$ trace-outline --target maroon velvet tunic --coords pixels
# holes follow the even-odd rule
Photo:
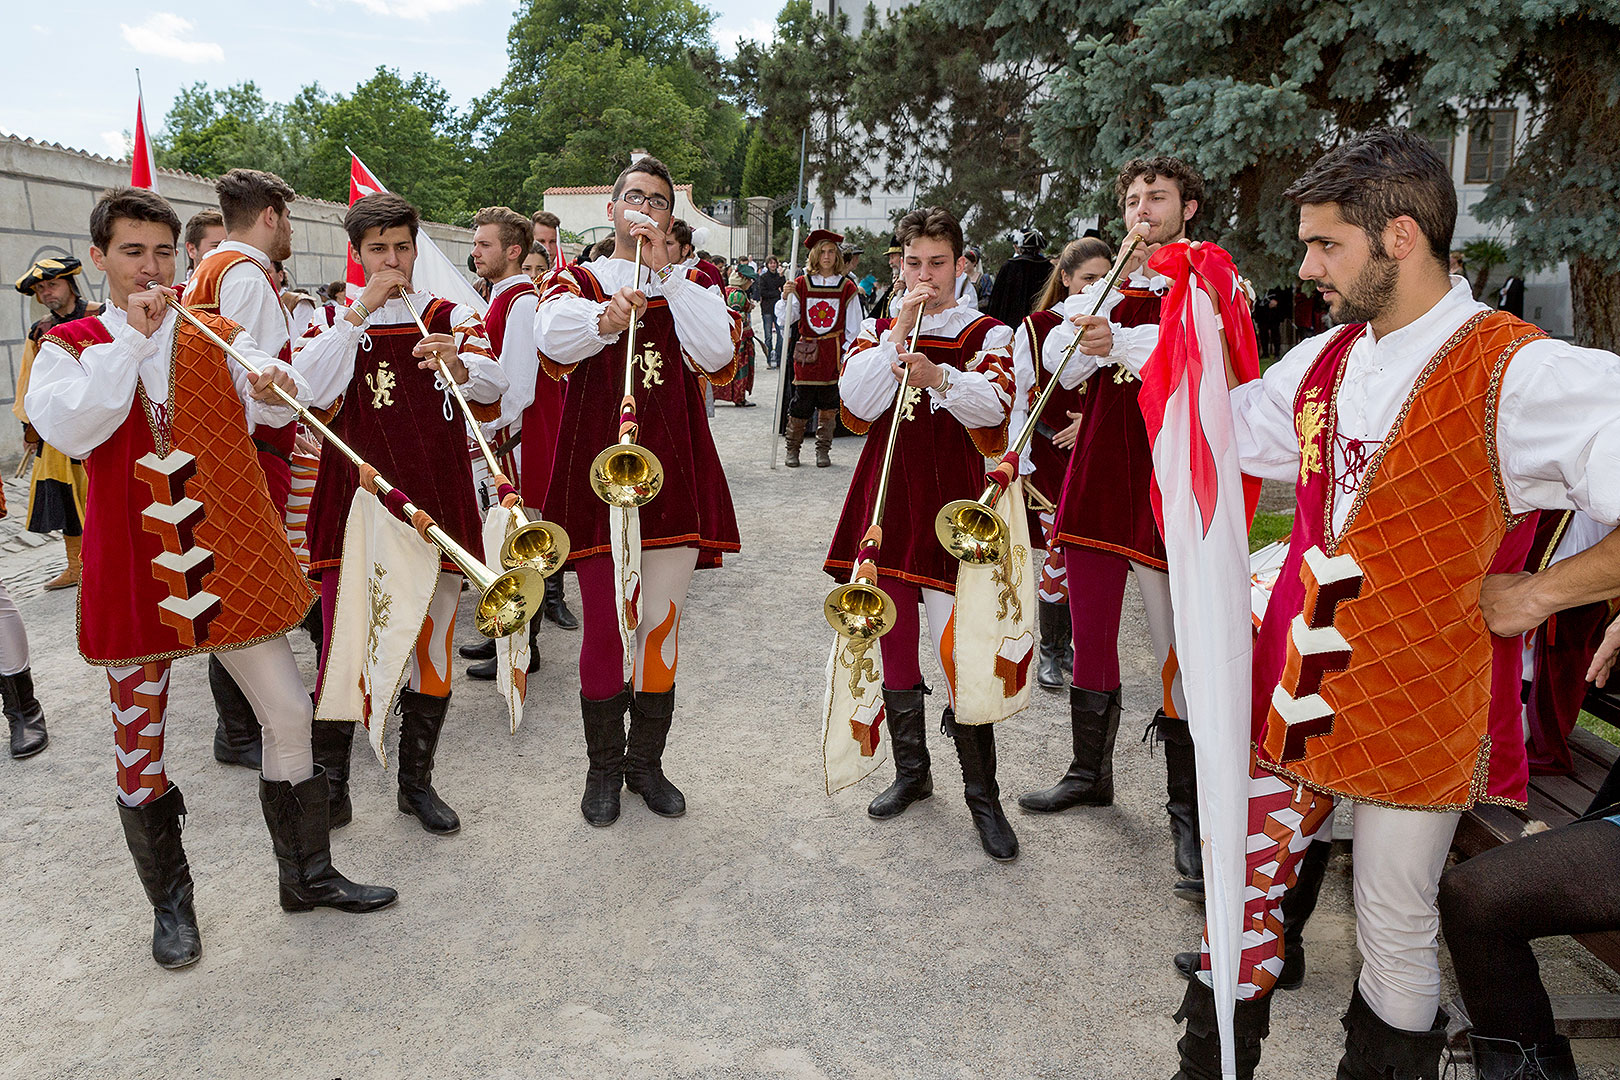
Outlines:
[[[897,436],[882,527],[881,553],[877,561],[879,575],[954,594],[959,562],[937,541],[932,524],[939,509],[953,499],[976,499],[985,487],[986,457],[1004,452],[1007,435],[1005,419],[999,428],[968,429],[946,409],[934,410],[927,390],[922,390]],[[867,436],[824,565],[825,571],[841,583],[849,580],[862,539],[869,526],[894,410],[892,403],[869,427],[844,409],[844,424]],[[961,370],[983,349],[986,335],[1003,324],[985,315],[973,321],[954,340],[920,335],[917,349],[934,362]],[[878,334],[886,332],[891,320],[878,321]]]
[[[449,536],[475,556],[482,552],[481,525],[472,478],[465,419],[454,400],[446,416],[445,392],[434,388],[435,372],[421,369],[412,351],[422,336],[413,323],[367,327],[371,348],[356,348],[354,373],[328,426],[389,482],[403,491],[418,508],[428,513]],[[308,519],[311,577],[340,565],[347,516],[358,484],[358,470],[347,457],[328,446],[322,454]],[[436,297],[422,314],[429,332],[452,334],[452,303]],[[441,569],[456,572],[455,563],[442,559]]]
[[[797,342],[814,342],[817,347],[816,359],[811,363],[794,362],[794,384],[799,385],[830,385],[838,382],[844,342],[843,337],[849,305],[856,303],[857,286],[846,276],[841,276],[838,284],[831,287],[812,285],[808,274],[796,279],[791,286],[797,296],[799,307],[797,327]]]
[[[1100,549],[1161,570],[1167,569],[1167,555],[1155,522],[1150,500],[1152,469],[1151,449],[1137,398],[1141,382],[1118,367],[1109,364],[1091,376],[1080,390],[1080,407],[1086,413],[1067,469],[1057,513],[1057,538],[1061,544]],[[1161,299],[1151,291],[1125,287],[1125,298],[1114,310],[1109,319],[1121,328],[1159,323]]]
[[[673,317],[663,297],[650,298],[637,331],[637,355],[655,358],[654,370],[644,363],[636,364],[635,391],[639,429],[636,442],[657,455],[666,476],[657,497],[638,509],[642,548],[697,546],[699,568],[720,566],[723,553],[740,551],[738,527],[728,487],[707,420],[699,376],[685,360]],[[617,442],[624,376],[626,342],[622,339],[567,369],[542,356],[542,368],[555,379],[567,373],[568,386],[555,447],[555,465],[544,505],[544,518],[563,526],[572,542],[568,564],[611,551],[607,506],[589,484],[591,463],[602,450]],[[607,298],[589,270],[579,265],[568,268],[584,297],[598,303]],[[720,383],[729,380],[725,369],[710,376]]]

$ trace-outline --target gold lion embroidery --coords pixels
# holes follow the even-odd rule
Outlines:
[[[643,371],[642,384],[643,388],[650,388],[655,385],[662,385],[664,381],[662,374],[663,359],[653,344],[647,343],[637,362]]]
[[[858,702],[865,696],[866,690],[865,682],[876,682],[879,676],[875,662],[867,653],[876,642],[877,638],[864,638],[857,640],[851,639],[846,644],[840,655],[840,664],[850,670],[849,690],[852,698]]]
[[[908,386],[906,390],[901,409],[901,421],[908,421],[914,419],[914,411],[916,403],[920,400],[922,392],[920,387]]]
[[[369,614],[367,646],[370,663],[374,666],[378,661],[381,634],[390,621],[393,596],[382,588],[381,579],[387,575],[386,569],[379,563],[374,562],[372,574],[368,582],[369,604],[370,610]]]
[[[1304,483],[1311,474],[1322,472],[1321,448],[1319,437],[1325,426],[1326,403],[1318,399],[1323,389],[1317,386],[1307,392],[1300,408],[1297,424],[1301,455],[1300,483]]]
[[[1011,618],[1016,622],[1022,622],[1022,602],[1019,593],[1029,555],[1026,547],[1020,545],[1012,547],[992,568],[992,580],[998,588],[998,610],[995,619],[999,622],[1008,618],[1011,611]]]
[[[1122,385],[1128,382],[1137,381],[1136,376],[1123,366],[1117,366],[1113,379],[1116,385]]]
[[[378,409],[395,404],[390,392],[397,382],[397,375],[388,368],[388,361],[379,361],[376,373],[366,375],[366,382],[372,393],[371,407]]]

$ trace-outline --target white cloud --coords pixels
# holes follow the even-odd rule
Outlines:
[[[775,36],[776,27],[774,20],[754,18],[741,23],[719,22],[713,28],[712,33],[719,51],[728,56],[733,55],[739,38],[748,39],[763,45],[769,44]]]
[[[136,26],[121,24],[122,35],[126,43],[137,52],[188,63],[219,63],[225,60],[223,48],[218,43],[189,40],[194,26],[190,21],[172,13],[156,12]]]
[[[480,5],[484,0],[348,0],[371,14],[414,20],[422,20],[437,15],[449,13],[466,7]]]
[[[130,154],[130,143],[122,131],[104,131],[99,134],[104,146],[105,155],[116,160],[121,159]]]

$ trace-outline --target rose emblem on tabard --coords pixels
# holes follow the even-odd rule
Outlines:
[[[836,306],[827,300],[817,300],[810,305],[807,312],[807,318],[811,328],[817,335],[827,333],[836,325],[837,311]]]

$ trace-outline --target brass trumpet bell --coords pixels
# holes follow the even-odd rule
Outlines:
[[[893,627],[898,612],[891,597],[878,586],[858,580],[837,587],[829,593],[824,604],[824,614],[831,628],[842,637],[858,639],[875,639],[886,633]]]
[[[591,462],[590,483],[597,495],[607,504],[624,508],[644,506],[657,495],[664,481],[664,470],[656,455],[646,448],[633,443],[619,443],[605,449]]]
[[[514,515],[522,518],[522,523],[509,531],[502,544],[500,555],[503,567],[509,570],[524,565],[530,566],[543,577],[549,577],[561,569],[570,551],[570,540],[565,530],[557,524],[541,520],[530,520],[514,507]]]
[[[498,575],[477,561],[464,566],[460,560],[455,560],[480,594],[474,613],[475,626],[480,633],[489,638],[508,636],[520,630],[540,611],[544,598],[544,578],[538,570],[527,564],[508,569]]]
[[[949,502],[936,514],[935,525],[936,536],[944,548],[959,560],[976,565],[988,565],[1001,561],[1006,554],[1009,529],[997,512],[980,501],[963,499]]]

